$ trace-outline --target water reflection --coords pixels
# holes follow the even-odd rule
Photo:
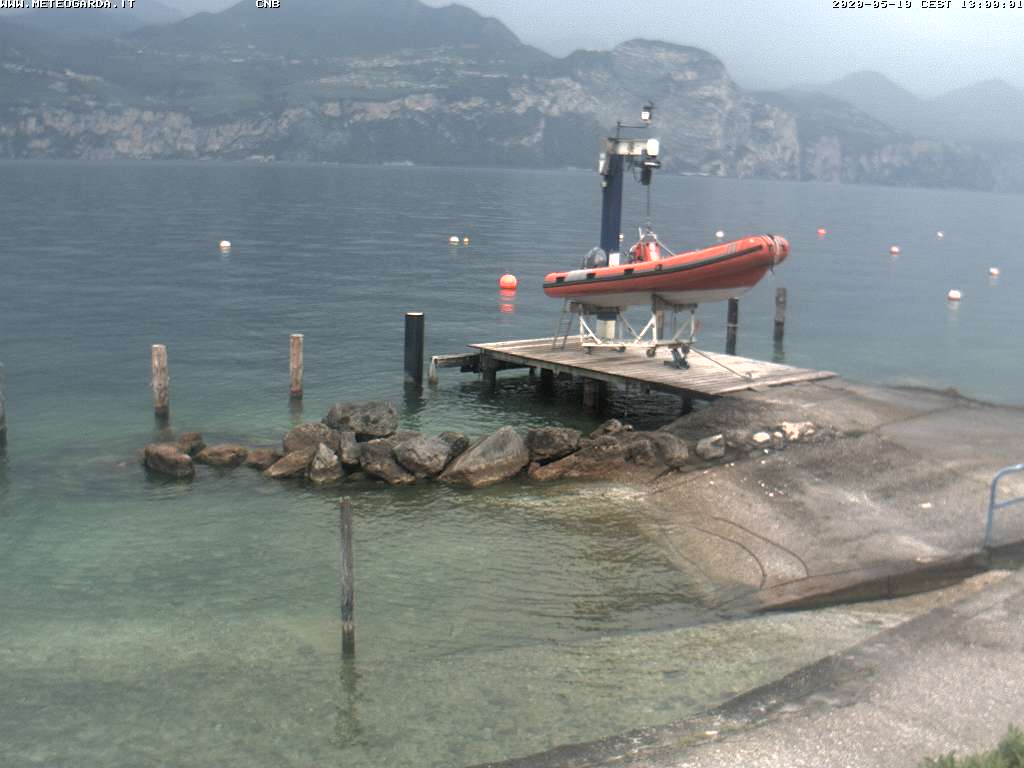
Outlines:
[[[504,314],[513,314],[515,310],[516,290],[512,289],[499,289],[499,311]]]

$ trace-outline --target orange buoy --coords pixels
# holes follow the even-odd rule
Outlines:
[[[996,267],[990,267],[988,272],[991,277],[998,277],[1000,274],[1000,269]]]
[[[957,302],[961,300],[962,296],[961,291],[955,289],[951,289],[947,294],[947,299],[950,301]]]
[[[890,254],[895,255],[899,255],[901,251],[898,245],[892,245],[889,250]]]
[[[507,290],[514,290],[517,288],[518,282],[517,278],[513,275],[509,273],[505,273],[499,279],[499,288]]]
[[[823,237],[828,234],[827,233],[827,229],[823,227],[819,228],[818,227],[817,233],[819,237]]]

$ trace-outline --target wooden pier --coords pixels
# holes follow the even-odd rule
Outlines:
[[[563,348],[561,341],[553,347],[551,338],[469,344],[476,351],[460,355],[445,355],[434,358],[432,367],[458,367],[462,370],[478,370],[492,383],[497,370],[513,368],[530,368],[581,377],[584,381],[602,382],[608,385],[662,391],[689,399],[710,400],[729,393],[836,377],[834,372],[807,369],[732,355],[709,352],[695,348],[688,356],[689,367],[685,369],[674,367],[669,349],[659,348],[655,357],[649,357],[644,349],[627,347],[622,352],[616,347],[583,349],[577,338],[569,337]]]

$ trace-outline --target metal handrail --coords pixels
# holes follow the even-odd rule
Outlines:
[[[1003,468],[997,472],[992,481],[991,485],[987,519],[984,543],[984,548],[989,548],[991,543],[993,520],[995,510],[1007,507],[1017,503],[1024,502],[1024,496],[1019,497],[996,503],[997,489],[999,480],[1006,475],[1018,472],[1024,472],[1024,463]]]

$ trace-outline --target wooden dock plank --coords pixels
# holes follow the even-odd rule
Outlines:
[[[470,344],[470,347],[508,367],[537,367],[620,385],[636,386],[676,393],[686,397],[708,399],[753,388],[761,388],[831,378],[837,374],[732,355],[692,351],[688,357],[689,369],[679,369],[665,362],[671,362],[671,353],[666,349],[659,349],[654,357],[647,357],[643,349],[628,348],[621,352],[614,348],[590,348],[589,352],[580,346],[578,339],[569,338],[563,348],[560,341],[553,348],[551,338]]]

